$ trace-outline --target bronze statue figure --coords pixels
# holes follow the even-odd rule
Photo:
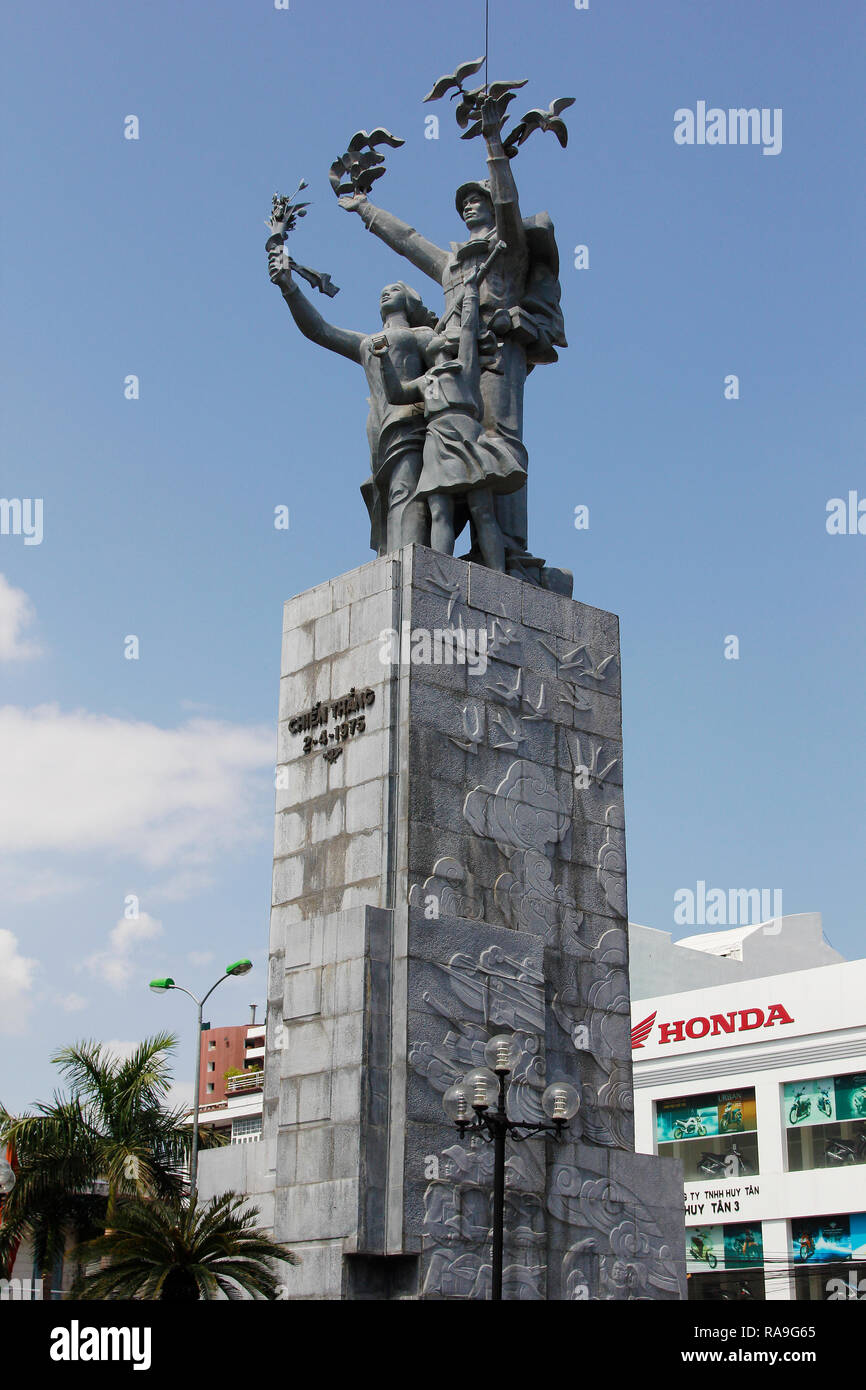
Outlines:
[[[454,539],[467,518],[472,522],[473,544],[469,557],[527,580],[570,594],[570,576],[528,553],[526,475],[528,461],[523,441],[523,400],[526,377],[536,365],[552,363],[566,342],[560,305],[559,264],[553,225],[547,212],[523,217],[510,162],[534,130],[549,130],[565,146],[568,137],[560,114],[574,99],[561,97],[546,110],[532,109],[504,136],[506,109],[525,82],[497,82],[468,91],[462,84],[485,60],[466,62],[434,85],[426,100],[437,100],[448,92],[460,99],[454,112],[467,140],[482,134],[487,148],[488,178],[462,184],[455,204],[469,235],[446,250],[423,237],[409,224],[368,200],[372,185],[384,172],[379,143],[396,148],[403,143],[384,129],[357,132],[331,169],[330,181],[343,209],[357,213],[369,231],[443,287],[444,309],[433,336],[434,319],[403,281],[385,288],[381,303],[385,334],[364,336],[329,325],[295,284],[282,247],[269,245],[269,268],[303,334],[364,366],[372,395],[368,428],[373,472],[362,489],[371,517],[371,543],[379,555],[415,539],[453,554]],[[275,216],[269,224],[275,234],[282,230]],[[474,325],[471,344],[466,327]]]
[[[454,347],[453,339],[439,330],[428,344],[424,355],[430,366],[424,377],[402,384],[391,361],[387,340],[374,339],[373,352],[380,357],[388,401],[406,403],[424,400],[427,427],[423,451],[423,466],[416,490],[417,497],[426,499],[431,511],[431,548],[452,555],[455,541],[455,502],[464,499],[484,564],[493,569],[505,571],[505,544],[494,513],[493,496],[510,494],[526,484],[525,449],[512,446],[502,435],[485,433],[482,423],[481,374],[479,347],[479,283],[504,245],[499,241],[484,266],[476,265],[464,280],[459,337]]]

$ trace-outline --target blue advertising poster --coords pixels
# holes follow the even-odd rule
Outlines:
[[[762,1225],[758,1222],[750,1225],[732,1225],[723,1227],[724,1251],[724,1264],[726,1269],[747,1268],[753,1266],[763,1266]]]
[[[755,1130],[757,1126],[754,1089],[747,1089],[674,1098],[658,1101],[655,1123],[658,1143],[677,1142],[688,1139],[698,1139]]]
[[[717,1269],[742,1269],[763,1266],[762,1226],[760,1222],[746,1224],[724,1225],[708,1225],[686,1229],[686,1263],[688,1272],[695,1273]]]
[[[841,1121],[850,1120],[866,1120],[866,1074],[858,1073],[835,1078],[835,1102],[836,1118]]]
[[[851,1256],[853,1260],[866,1262],[866,1213],[851,1214],[849,1219],[850,1227]]]
[[[719,1132],[718,1105],[704,1105],[699,1102],[704,1098],[695,1098],[695,1102],[680,1104],[664,1110],[659,1106],[657,1118],[659,1143],[699,1137],[718,1136]]]
[[[792,1219],[791,1223],[792,1255],[795,1265],[814,1264],[851,1258],[852,1242],[850,1224],[852,1218],[846,1215]],[[854,1221],[862,1219],[855,1216]]]

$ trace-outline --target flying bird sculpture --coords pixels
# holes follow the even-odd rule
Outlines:
[[[527,84],[527,79],[511,82],[497,82],[462,93],[462,98],[455,109],[455,113],[458,124],[465,132],[461,138],[465,140],[473,138],[482,132],[483,125],[482,116],[484,107],[500,127],[505,118],[509,104],[516,98],[517,90]]]
[[[457,123],[464,132],[461,138],[465,140],[474,138],[483,132],[485,121],[491,126],[494,122],[501,129],[506,117],[508,107],[515,98],[518,90],[527,85],[527,80],[499,81],[469,89],[464,88],[464,81],[481,67],[484,62],[483,58],[459,65],[453,73],[440,77],[423,101],[437,100],[450,93],[451,99],[460,98],[455,110]],[[563,148],[567,145],[568,133],[561,115],[576,99],[568,97],[555,99],[547,110],[535,108],[527,112],[503,140],[503,147],[509,158],[513,158],[520,147],[535,130],[552,131]]]
[[[527,79],[511,81],[498,81],[467,90],[463,85],[466,79],[478,71],[485,61],[484,57],[459,65],[454,72],[439,79],[424,99],[425,102],[439,100],[449,92],[452,100],[460,98],[455,110],[457,123],[464,132],[461,138],[465,140],[474,138],[483,132],[485,118],[500,128],[505,119],[507,109],[519,89],[527,85]]]
[[[406,142],[393,135],[383,127],[377,127],[371,133],[364,130],[356,132],[349,140],[346,152],[337,158],[330,167],[329,180],[337,197],[369,194],[375,181],[385,173],[384,156],[376,149],[378,145],[384,144],[397,149]]]
[[[424,102],[438,100],[453,88],[458,92],[463,92],[463,84],[466,79],[476,73],[484,64],[486,55],[482,55],[479,59],[465,62],[458,66],[453,73],[444,76],[437,80],[430,92],[423,98]]]
[[[521,120],[503,139],[504,148],[509,157],[514,157],[518,149],[535,130],[551,131],[564,149],[567,145],[568,133],[565,123],[561,118],[561,113],[574,103],[575,98],[556,98],[546,111],[536,108],[526,113]]]

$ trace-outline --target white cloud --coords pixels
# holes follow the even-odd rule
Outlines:
[[[91,886],[91,880],[79,874],[57,870],[47,865],[42,855],[23,856],[16,862],[0,863],[0,903],[32,903],[51,897],[61,896],[68,897]]]
[[[159,898],[168,901],[184,901],[207,893],[214,885],[214,874],[208,871],[194,868],[182,870],[154,883],[148,887],[147,896]]]
[[[167,1095],[166,1104],[168,1108],[182,1107],[189,1110],[193,1105],[194,1097],[194,1083],[190,1081],[173,1081]]]
[[[269,833],[269,816],[254,799],[263,769],[274,767],[274,731],[198,719],[174,729],[80,711],[65,713],[52,704],[31,709],[9,706],[0,708],[0,764],[3,768],[4,793],[0,807],[0,843],[6,853],[33,851],[111,851],[130,855],[153,867],[215,861],[227,850]]]
[[[40,654],[40,649],[37,643],[22,638],[22,631],[29,626],[35,617],[35,611],[30,600],[24,591],[12,587],[4,576],[0,573],[0,660],[10,661],[30,659]]]
[[[192,964],[196,966],[203,967],[211,963],[214,959],[214,953],[210,951],[193,951],[188,953],[187,959]]]
[[[121,918],[109,934],[108,948],[89,957],[86,963],[87,967],[98,974],[107,983],[117,989],[124,989],[137,969],[136,950],[144,942],[158,938],[164,933],[161,923],[146,913],[141,913],[135,918]]]
[[[68,1012],[77,1012],[83,1010],[88,1006],[88,1000],[74,991],[62,996],[58,996],[56,1001],[59,1007]]]
[[[17,938],[10,930],[0,929],[0,1032],[13,1034],[25,1023],[31,1006],[30,993],[38,963],[19,954]]]
[[[128,1061],[140,1046],[140,1041],[114,1040],[109,1040],[102,1043],[102,1054],[119,1061]]]

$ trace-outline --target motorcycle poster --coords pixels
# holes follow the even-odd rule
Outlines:
[[[763,1241],[761,1224],[758,1222],[750,1225],[732,1225],[724,1227],[724,1263],[726,1269],[739,1269],[763,1265]]]
[[[748,1224],[708,1225],[686,1229],[686,1265],[688,1273],[698,1273],[716,1269],[723,1270],[763,1267],[763,1244],[761,1222]]]
[[[688,1097],[680,1097],[658,1102],[656,1116],[657,1138],[659,1144],[691,1139],[713,1138],[756,1129],[756,1115],[754,1091],[741,1091],[705,1094]]]
[[[866,1213],[850,1215],[844,1214],[833,1216],[794,1219],[791,1223],[791,1250],[794,1263],[800,1265],[806,1263],[814,1264],[859,1258],[866,1252]]]
[[[724,1268],[724,1241],[722,1225],[691,1228],[686,1230],[686,1265],[687,1273],[705,1272],[720,1267]]]
[[[866,1120],[866,1074],[858,1073],[835,1078],[835,1118],[841,1121],[850,1120]]]
[[[754,1091],[749,1090],[736,1093],[723,1093],[718,1097],[719,1127],[720,1134],[732,1134],[755,1130],[757,1126],[756,1105]]]
[[[785,1083],[783,1100],[786,1128],[801,1128],[808,1125],[825,1124],[836,1119],[836,1102],[834,1078],[821,1078]]]
[[[706,1106],[689,1106],[672,1112],[666,1117],[669,1123],[669,1131],[666,1138],[674,1141],[718,1135],[718,1116],[715,1108]]]

